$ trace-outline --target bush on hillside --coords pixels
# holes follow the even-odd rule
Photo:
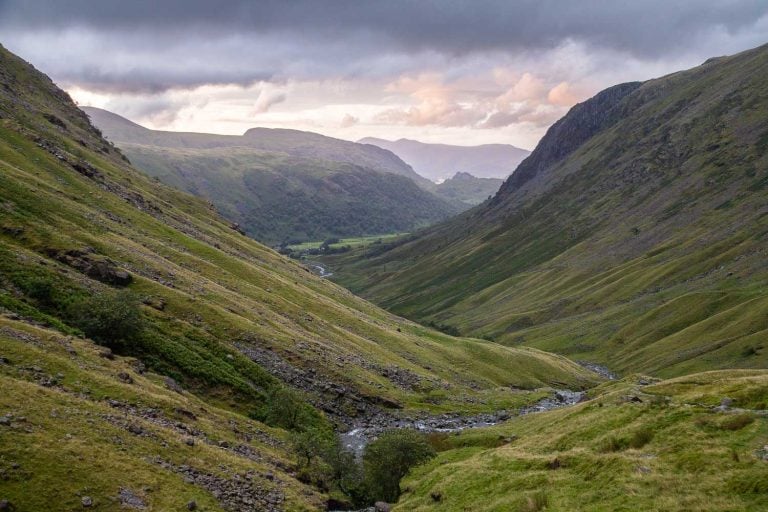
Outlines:
[[[408,429],[401,429],[387,432],[368,445],[364,454],[363,463],[365,482],[371,501],[381,500],[389,502],[395,502],[401,494],[400,481],[413,467],[425,462],[437,454],[425,436],[417,431]]]
[[[125,345],[136,338],[143,329],[143,321],[138,296],[127,290],[114,291],[110,290],[87,297],[72,303],[69,307],[68,316],[70,321],[88,336],[99,343],[114,349],[124,349]]]

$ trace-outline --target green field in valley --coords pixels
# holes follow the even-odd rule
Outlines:
[[[410,233],[390,233],[392,234],[362,236],[362,237],[345,238],[337,239],[340,241],[333,243],[327,245],[332,249],[338,249],[347,246],[354,248],[361,247],[377,243],[390,242],[401,236],[407,235]],[[324,241],[312,241],[298,244],[288,245],[287,248],[293,251],[301,251],[315,249],[319,249],[324,243]]]

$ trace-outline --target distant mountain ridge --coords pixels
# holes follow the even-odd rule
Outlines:
[[[527,150],[504,144],[490,144],[474,146],[463,146],[425,143],[408,139],[401,139],[394,141],[370,137],[358,140],[359,143],[374,145],[392,151],[411,166],[420,175],[433,181],[449,179],[458,172],[465,172],[479,178],[493,178],[504,179],[509,176],[524,159],[531,153]]]
[[[254,128],[248,129],[242,136],[201,133],[154,130],[146,128],[117,114],[94,107],[82,107],[96,126],[100,128],[111,141],[116,142],[175,148],[206,149],[229,147],[245,147],[266,151],[279,151],[299,157],[315,158],[358,165],[376,171],[402,175],[416,182],[424,181],[412,168],[393,153],[389,151],[315,133],[290,129]]]
[[[392,152],[380,148],[295,130],[253,128],[241,136],[160,131],[150,130],[108,111],[85,106],[85,111],[110,140],[117,144],[137,167],[171,185],[209,200],[228,218],[240,224],[248,234],[261,241],[273,244],[291,241],[322,240],[331,237],[346,237],[410,231],[444,219],[468,207],[457,200],[441,198],[434,194],[435,185],[417,174]]]

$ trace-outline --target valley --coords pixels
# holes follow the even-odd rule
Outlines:
[[[206,202],[158,183],[132,168],[118,149],[102,138],[86,117],[46,76],[3,49],[0,57],[0,145],[0,260],[2,323],[0,334],[4,394],[0,399],[0,457],[19,466],[0,487],[3,497],[18,510],[37,510],[47,502],[71,508],[82,500],[108,507],[124,498],[159,508],[177,508],[192,500],[212,510],[238,510],[247,503],[261,503],[265,510],[314,510],[339,489],[321,490],[328,466],[302,465],[293,448],[296,435],[322,436],[385,412],[392,415],[459,413],[465,415],[516,409],[539,400],[549,387],[589,388],[602,378],[562,357],[527,348],[508,348],[487,341],[452,337],[389,314],[238,232]],[[63,485],[50,485],[62,467],[74,467]],[[30,392],[40,397],[32,407],[25,403]],[[53,457],[67,462],[64,466],[46,464]],[[29,500],[30,489],[47,489]],[[93,469],[101,475],[98,483],[91,478]]]
[[[588,92],[601,80],[668,68],[631,60],[619,42],[587,67],[592,81],[575,79],[585,61],[577,39],[552,36],[575,15],[564,10],[543,43],[521,42],[512,50],[469,49],[494,23],[461,31],[489,6],[470,4],[450,31],[452,6],[396,13],[398,45],[386,45],[387,8],[299,4],[286,12],[264,3],[255,14],[244,4],[223,24],[205,6],[167,4],[161,9],[123,5],[128,25],[91,6],[115,35],[128,26],[148,41],[130,41],[137,60],[105,46],[109,67],[88,67],[74,57],[93,40],[85,28],[62,17],[62,58],[72,60],[72,70],[55,81],[25,59],[0,45],[0,512],[37,512],[42,510],[276,512],[760,511],[768,509],[768,88],[768,45],[715,58],[685,70]],[[153,18],[166,22],[163,9],[179,14],[174,39],[188,22],[207,43],[158,49]],[[220,67],[244,37],[238,27],[263,22],[272,40],[244,46],[259,62]],[[344,14],[344,32],[334,25],[300,51],[279,52],[302,37],[290,31],[307,9],[312,15],[302,34]],[[82,97],[158,126],[222,127],[238,135],[150,129],[106,109],[81,106]],[[511,144],[488,144],[511,134],[539,141],[532,153]],[[164,62],[164,80],[154,80],[139,63]],[[433,32],[451,32],[444,51],[427,44]],[[444,137],[456,145],[419,142],[398,134]],[[270,74],[267,50],[291,63]],[[354,30],[370,8],[377,29]],[[354,61],[374,45],[381,60]],[[599,73],[619,55],[626,68]],[[342,52],[328,41],[328,33],[345,44]],[[318,53],[340,52],[331,63]],[[534,27],[543,11],[524,19]],[[412,58],[420,73],[406,74]]]

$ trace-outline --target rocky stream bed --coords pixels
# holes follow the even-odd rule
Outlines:
[[[455,413],[447,413],[438,415],[413,418],[399,418],[387,415],[378,415],[357,423],[349,430],[339,434],[343,446],[357,455],[361,456],[367,444],[386,431],[392,429],[412,428],[426,433],[439,432],[457,432],[472,428],[489,427],[509,419],[514,416],[546,411],[576,404],[584,398],[584,391],[556,390],[552,395],[514,412],[502,411],[466,416]]]

